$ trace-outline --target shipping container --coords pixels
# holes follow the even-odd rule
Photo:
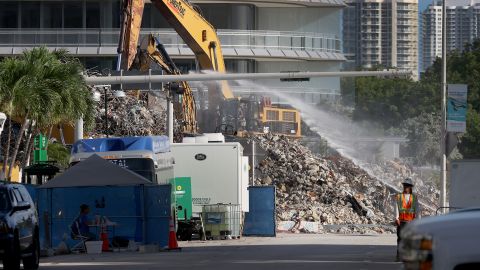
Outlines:
[[[172,152],[175,162],[175,166],[174,173],[175,177],[191,177],[193,213],[202,213],[202,205],[217,204],[234,204],[240,206],[242,212],[248,212],[249,207],[248,186],[248,173],[249,171],[248,158],[243,157],[243,147],[237,142],[231,143],[201,143],[197,144],[185,143],[174,143],[172,146]]]

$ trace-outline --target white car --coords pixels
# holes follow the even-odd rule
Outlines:
[[[405,264],[405,269],[418,269],[453,270],[480,269],[480,208],[471,208],[469,209],[458,210],[442,216],[428,217],[421,219],[415,221],[405,227],[402,232],[402,240],[399,247],[400,257]]]

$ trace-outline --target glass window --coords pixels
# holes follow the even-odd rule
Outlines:
[[[13,192],[14,191],[10,190],[11,203],[14,205],[17,205],[17,201],[16,197]]]
[[[86,28],[100,28],[100,3],[98,2],[86,2]]]
[[[64,27],[67,28],[82,28],[83,26],[83,7],[82,2],[78,1],[66,1],[64,4]]]
[[[30,203],[31,203],[29,198],[31,198],[31,197],[26,188],[19,188],[18,190],[23,199],[23,201]]]
[[[141,27],[144,28],[152,28],[151,25],[151,20],[152,4],[145,4],[144,9],[142,20],[142,23]],[[157,15],[159,15],[158,12]]]
[[[17,28],[18,26],[18,2],[12,1],[0,1],[0,28]]]
[[[120,26],[120,18],[121,2],[118,0],[113,0],[112,5],[112,12],[113,10],[112,17],[112,28],[119,28]]]
[[[3,188],[4,189],[0,189],[0,212],[4,212],[10,210],[11,207],[10,198],[9,198],[7,189]]]
[[[51,1],[47,2],[43,2],[43,23],[42,27],[47,28],[62,28],[62,13],[63,15],[62,7],[62,3],[60,2],[56,2]]]
[[[23,202],[25,201],[23,197],[18,189],[13,189],[13,192],[17,200],[17,202]]]
[[[171,28],[169,24],[164,18],[158,10],[153,6],[150,8],[152,9],[151,14],[151,28]]]
[[[129,158],[127,159],[110,159],[109,161],[125,169],[131,170],[132,171],[142,176],[151,181],[155,180],[154,179],[155,171],[153,160],[145,158]]]
[[[40,28],[40,2],[36,1],[37,2],[26,1],[25,2],[21,2],[21,27],[24,28]]]
[[[10,191],[12,204],[15,206],[19,204],[18,203],[22,202],[23,200],[18,191],[19,190],[13,189]]]
[[[269,110],[267,110],[266,113],[266,119],[269,120],[278,121],[279,119],[279,111]]]

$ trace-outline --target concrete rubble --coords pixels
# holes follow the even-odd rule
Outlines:
[[[318,229],[313,232],[359,233],[377,233],[394,232],[393,219],[393,198],[396,191],[370,175],[351,161],[338,155],[322,158],[314,154],[306,147],[302,145],[296,140],[283,136],[269,135],[255,137],[256,142],[267,152],[265,159],[261,161],[257,168],[256,185],[275,185],[277,190],[277,221],[289,231],[306,232],[312,232],[312,230],[304,229],[305,225],[311,226],[310,221],[319,224]],[[426,201],[434,201],[423,191],[433,187],[425,185],[426,189],[422,189],[419,195],[420,199]],[[405,175],[400,174],[391,181],[397,181]],[[432,214],[426,208],[424,214]]]
[[[440,196],[440,192],[438,188],[437,189],[432,181],[427,181],[428,177],[424,176],[421,171],[398,160],[391,160],[387,161],[384,161],[378,164],[364,164],[365,167],[374,175],[386,181],[400,189],[401,189],[401,181],[407,177],[411,177],[415,182],[415,192],[422,195],[428,194],[428,196],[422,196],[422,202],[434,209],[438,208],[438,204]]]
[[[107,98],[108,99],[107,106],[108,133],[112,136],[138,136],[161,135],[166,134],[166,111],[163,107],[153,103],[156,97],[152,97],[141,99],[130,95],[120,98],[114,97],[112,91],[107,91]],[[98,103],[95,110],[95,126],[92,132],[89,136],[96,137],[103,137],[105,134],[105,117],[104,98],[102,94],[101,100]]]

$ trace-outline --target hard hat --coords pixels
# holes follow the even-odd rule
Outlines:
[[[414,186],[413,181],[412,179],[408,177],[408,178],[405,179],[402,183],[403,185],[407,185]]]

